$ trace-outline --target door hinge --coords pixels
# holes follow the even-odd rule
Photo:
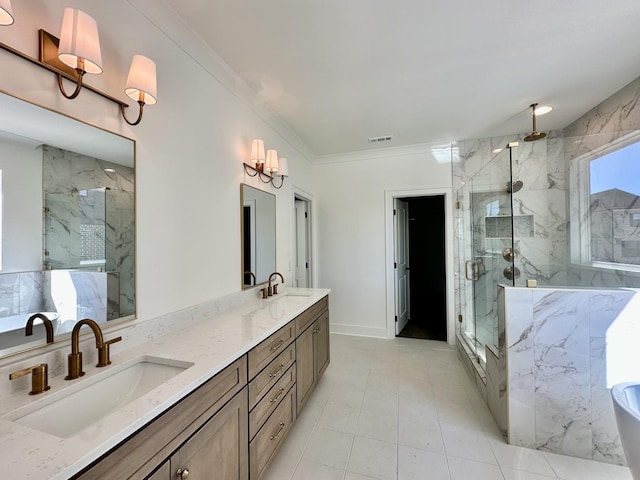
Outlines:
[[[395,208],[393,211],[393,212],[394,217],[397,213],[397,211]]]
[[[460,209],[460,202],[458,201],[456,201],[455,206],[456,209]]]
[[[462,315],[458,315],[458,319],[459,323],[462,323],[463,319],[463,316]]]
[[[307,268],[309,268],[309,265],[307,261],[305,264],[305,268],[309,269]]]
[[[397,322],[398,321],[398,317],[396,315],[395,317],[395,321]]]
[[[305,218],[308,218],[308,212],[305,212]]]
[[[397,269],[397,264],[398,263],[394,262],[394,269]]]
[[[47,207],[43,207],[43,211],[46,213],[47,213],[51,210]]]

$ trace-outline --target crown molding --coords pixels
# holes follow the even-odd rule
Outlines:
[[[162,33],[179,47],[186,55],[190,57],[244,105],[301,155],[306,160],[312,164],[316,156],[306,143],[282,120],[256,108],[255,103],[256,92],[208,45],[195,33],[173,9],[163,1],[153,0],[126,0],[134,8]]]
[[[455,144],[450,142],[435,142],[433,143],[428,143],[364,150],[337,154],[323,155],[316,156],[312,163],[316,165],[340,163],[365,161],[395,157],[424,154],[433,154],[434,150],[450,149]]]

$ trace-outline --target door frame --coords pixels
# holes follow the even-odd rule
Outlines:
[[[296,242],[297,230],[295,227],[296,222],[295,213],[295,205],[296,199],[303,201],[307,203],[308,219],[308,227],[307,231],[309,268],[308,273],[309,283],[308,288],[312,288],[317,283],[315,277],[315,270],[314,266],[316,261],[314,245],[316,244],[314,235],[316,230],[315,225],[315,201],[314,196],[296,186],[292,186],[291,205],[291,259],[289,269],[293,277],[295,274],[293,260],[297,254],[296,249]]]
[[[455,345],[455,291],[454,258],[453,207],[453,191],[451,187],[435,188],[400,190],[385,190],[385,254],[386,266],[385,270],[386,278],[386,324],[387,338],[395,338],[395,278],[394,259],[395,255],[394,248],[395,243],[394,232],[394,220],[393,211],[395,198],[401,198],[431,196],[444,196],[445,232],[446,304],[447,316],[446,320],[447,328],[447,344]]]

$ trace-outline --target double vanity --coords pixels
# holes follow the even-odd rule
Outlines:
[[[328,289],[286,289],[281,293],[267,299],[254,298],[237,307],[175,332],[127,349],[125,338],[112,353],[112,364],[105,368],[85,364],[86,376],[67,382],[62,374],[49,379],[50,391],[30,397],[25,390],[14,393],[0,401],[0,461],[14,478],[51,479],[162,479],[213,478],[258,480],[262,476],[329,363],[329,334]]]

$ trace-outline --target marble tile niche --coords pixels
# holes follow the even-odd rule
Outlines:
[[[640,323],[636,320],[640,315],[640,292],[629,289],[615,289],[541,288],[499,287],[499,360],[496,367],[488,370],[488,383],[495,391],[487,396],[494,399],[490,408],[501,425],[506,426],[506,434],[510,444],[616,464],[626,464],[617,430],[609,388],[618,382],[640,380]]]

